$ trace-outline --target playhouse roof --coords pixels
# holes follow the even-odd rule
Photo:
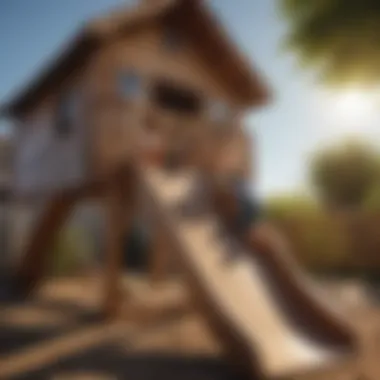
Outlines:
[[[214,72],[219,75],[243,105],[248,106],[263,104],[268,100],[268,89],[256,71],[249,64],[247,60],[228,37],[225,31],[206,6],[202,0],[143,0],[135,7],[116,11],[106,16],[94,20],[87,24],[63,50],[49,66],[26,87],[12,99],[2,108],[1,113],[7,116],[15,116],[31,108],[40,99],[53,88],[63,82],[66,77],[84,65],[96,50],[117,35],[126,33],[151,21],[158,18],[166,18],[186,31],[196,44]]]

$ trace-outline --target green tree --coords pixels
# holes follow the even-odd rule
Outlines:
[[[380,180],[379,183],[375,184],[371,190],[369,192],[364,200],[363,205],[363,211],[369,213],[374,213],[379,214],[380,210]]]
[[[317,69],[323,81],[330,83],[356,83],[372,85],[379,83],[380,75],[380,2],[376,0],[280,0],[280,7],[289,25],[289,31],[286,38],[286,46],[296,53],[302,65]]]
[[[320,197],[327,205],[335,207],[357,207],[361,206],[379,180],[380,174],[380,162],[378,152],[373,148],[367,144],[355,142],[346,142],[340,145],[324,149],[317,153],[311,162],[310,176],[317,193]]]

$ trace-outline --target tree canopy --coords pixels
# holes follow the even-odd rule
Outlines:
[[[285,40],[287,48],[295,52],[302,66],[316,69],[321,80],[330,84],[357,84],[370,85],[379,84],[380,78],[380,0],[280,0],[281,11],[289,25],[289,30]]]
[[[357,207],[361,206],[371,194],[379,183],[380,173],[380,157],[377,151],[366,144],[360,142],[351,141],[332,147],[326,148],[317,153],[312,161],[310,174],[312,182],[322,200],[330,206],[339,207]]]

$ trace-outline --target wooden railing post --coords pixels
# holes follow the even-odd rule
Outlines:
[[[131,181],[126,181],[128,173],[121,171],[111,179],[106,188],[105,197],[105,205],[107,213],[107,231],[106,244],[105,267],[104,297],[103,310],[106,317],[112,319],[117,317],[123,302],[123,297],[125,293],[122,288],[122,278],[124,267],[124,236],[130,232],[134,216],[134,200],[132,190],[129,185]]]
[[[117,314],[121,301],[121,295],[120,281],[122,265],[122,259],[123,249],[122,245],[124,212],[123,214],[123,200],[119,182],[117,178],[113,178],[108,185],[106,190],[105,203],[107,215],[107,227],[105,261],[105,272],[104,313],[109,318],[114,318]]]
[[[59,194],[47,203],[37,221],[32,233],[30,241],[25,250],[25,252],[16,275],[18,282],[19,290],[23,292],[28,293],[34,289],[45,272],[49,251],[54,243],[55,239],[60,231],[65,222],[68,218],[76,200],[71,194]]]
[[[165,280],[167,276],[169,271],[170,259],[170,250],[171,248],[166,233],[162,227],[156,222],[154,227],[153,238],[151,244],[149,264],[149,279],[152,285],[156,285]]]

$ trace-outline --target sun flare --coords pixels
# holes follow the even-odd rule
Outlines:
[[[367,93],[356,91],[348,92],[335,96],[332,102],[333,108],[332,113],[342,127],[350,130],[361,129],[370,121],[374,114],[375,106],[374,96]]]

